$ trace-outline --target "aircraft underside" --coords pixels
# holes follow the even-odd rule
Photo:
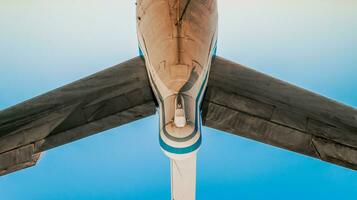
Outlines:
[[[172,199],[179,200],[195,200],[196,186],[196,161],[202,138],[201,125],[206,126],[303,154],[328,162],[357,170],[357,110],[321,96],[263,74],[215,55],[218,33],[217,0],[137,0],[136,5],[137,32],[141,56],[117,65],[70,84],[1,111],[0,112],[0,176],[35,165],[43,151],[155,114],[158,103],[160,118],[159,143],[164,153],[170,158]]]
[[[137,4],[137,29],[139,41],[139,45],[145,61],[149,79],[160,109],[160,145],[165,154],[171,159],[171,177],[172,199],[195,199],[196,171],[196,155],[201,143],[201,104],[207,84],[211,63],[215,50],[217,38],[217,8],[216,1],[194,1],[184,0],[170,1],[164,0],[160,1],[140,0]]]

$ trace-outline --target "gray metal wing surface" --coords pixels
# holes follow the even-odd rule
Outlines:
[[[329,99],[284,82],[222,58],[217,57],[212,64],[210,77],[202,109],[203,125],[255,140],[278,147],[314,157],[332,163],[356,170],[357,166],[357,110]]]
[[[0,111],[0,175],[2,175],[31,166],[36,164],[41,152],[85,137],[148,116],[152,115],[156,112],[156,108],[153,95],[150,87],[144,62],[140,56],[133,59],[52,91],[19,104],[4,110]]]

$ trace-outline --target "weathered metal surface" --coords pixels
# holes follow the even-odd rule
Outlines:
[[[34,153],[34,144],[30,144],[25,146],[0,154],[0,176],[3,175],[16,171],[20,169],[29,167],[35,165],[40,156],[41,153]]]
[[[139,105],[106,117],[97,120],[92,122],[88,122],[88,123],[81,126],[63,131],[45,138],[37,142],[36,145],[35,152],[40,152],[71,142],[91,135],[112,128],[122,125],[153,114],[155,110],[153,102],[147,102],[149,103]]]
[[[144,61],[139,57],[133,59],[65,86],[4,110],[0,111],[0,174],[5,174],[29,166],[34,165],[37,160],[39,153],[54,147],[65,144],[102,131],[154,114],[156,112],[156,108],[146,72]]]
[[[29,161],[23,163],[15,164],[11,166],[10,167],[3,170],[0,170],[0,176],[1,176],[24,169],[30,167],[35,166],[38,161],[41,155],[41,153],[36,153],[38,154],[33,154],[31,158],[33,159]]]
[[[34,146],[35,145],[31,144],[13,150],[2,154],[0,154],[0,163],[1,167],[0,170],[3,170],[17,164],[24,163],[32,160],[32,156],[34,152]]]
[[[212,65],[209,82],[203,106],[203,121],[204,125],[286,149],[321,159],[322,160],[357,170],[357,110],[351,107],[346,106],[321,96],[289,84],[227,60],[217,57]]]

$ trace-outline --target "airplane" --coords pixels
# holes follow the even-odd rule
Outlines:
[[[180,200],[195,199],[196,175],[196,161],[202,138],[201,125],[206,126],[313,157],[328,162],[357,170],[357,110],[230,61],[216,55],[218,32],[217,0],[136,0],[136,18],[139,47],[139,56],[130,60],[4,110],[0,111],[0,174],[3,175],[35,165],[42,152],[59,146],[154,114],[158,111],[160,128],[159,137],[160,147],[170,160],[171,176],[171,199]]]

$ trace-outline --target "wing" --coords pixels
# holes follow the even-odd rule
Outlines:
[[[202,112],[204,125],[241,136],[310,156],[348,168],[357,169],[357,110],[297,87],[224,59],[217,57],[212,65],[211,72]]]
[[[71,142],[96,133],[154,114],[156,112],[156,108],[147,75],[144,62],[139,56],[124,63],[115,66],[98,73],[14,106],[0,112],[0,176],[26,167],[34,165],[42,152],[51,148]]]

